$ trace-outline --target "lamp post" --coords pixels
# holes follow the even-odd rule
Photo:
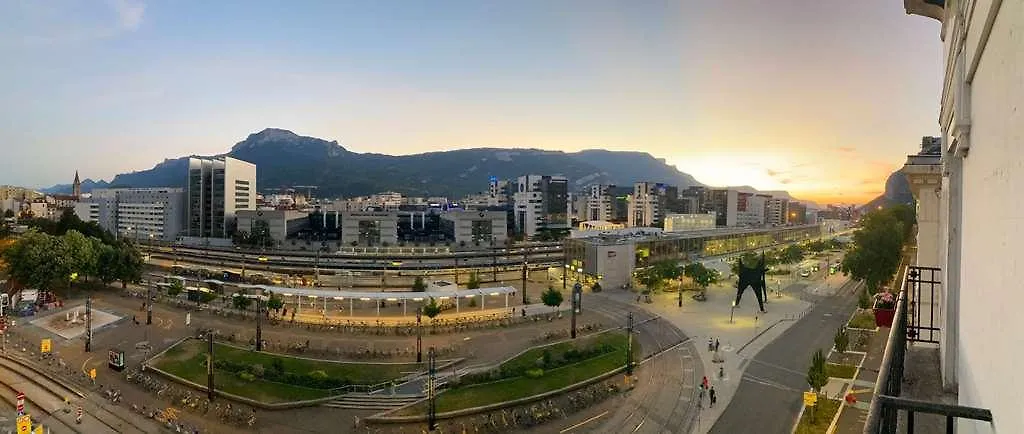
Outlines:
[[[582,291],[582,286],[579,282],[575,282],[571,296],[571,338],[575,339],[577,334],[576,319],[577,312],[580,308],[581,295]]]
[[[421,320],[422,314],[422,306],[417,308],[416,312],[417,332],[416,348],[417,350],[417,363],[422,363],[422,324]]]
[[[524,257],[524,260],[522,270],[522,303],[524,307],[528,304],[527,296],[527,285],[528,263]]]

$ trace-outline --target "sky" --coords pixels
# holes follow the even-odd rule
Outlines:
[[[474,147],[524,147],[572,151],[594,148],[647,151],[708,185],[750,185],[763,190],[787,190],[797,197],[824,203],[863,203],[883,192],[885,178],[918,149],[921,136],[936,135],[942,61],[938,22],[905,14],[899,0],[679,0],[675,1],[525,0],[260,1],[0,0],[0,183],[37,187],[70,182],[76,169],[85,178],[110,180],[117,173],[149,168],[164,159],[193,154],[220,154],[251,133],[271,126],[339,142],[351,151],[401,154]]]

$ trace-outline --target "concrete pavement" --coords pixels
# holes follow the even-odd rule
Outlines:
[[[857,300],[852,290],[858,284],[850,282],[843,285],[826,286],[824,291],[819,287],[809,287],[803,282],[789,287],[791,291],[810,291],[824,294],[812,308],[792,322],[787,331],[755,353],[750,349],[744,349],[738,361],[734,361],[732,372],[739,377],[734,380],[727,375],[727,383],[732,382],[734,388],[727,405],[722,410],[708,432],[717,433],[728,433],[747,432],[754,426],[759,433],[789,433],[802,406],[801,392],[807,390],[806,373],[811,354],[819,348],[827,352],[831,347],[835,330],[844,325],[855,308]]]

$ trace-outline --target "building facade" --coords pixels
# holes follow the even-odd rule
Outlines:
[[[659,227],[661,223],[661,210],[658,190],[659,184],[647,182],[637,182],[634,185],[632,194],[629,203],[627,226],[632,227]]]
[[[517,183],[518,190],[514,197],[514,213],[517,231],[527,237],[533,237],[545,230],[571,230],[569,195],[567,178],[559,176],[526,175],[518,178]]]
[[[302,211],[286,210],[237,210],[236,215],[236,231],[251,234],[260,229],[259,225],[263,225],[268,231],[271,238],[277,244],[285,243],[286,239],[295,235],[302,230],[310,228],[310,214]]]
[[[808,209],[806,205],[799,202],[791,201],[788,205],[788,217],[787,223],[796,225],[805,224],[807,223],[807,217]]]
[[[503,245],[507,239],[507,213],[502,211],[451,211],[440,215],[441,229],[447,237],[457,243],[464,243],[468,245]]]
[[[664,232],[684,232],[689,231],[715,229],[717,217],[713,212],[700,214],[670,214],[665,217],[664,224]]]
[[[936,301],[941,331],[939,354],[942,382],[947,390],[955,392],[958,405],[991,410],[992,424],[957,418],[957,433],[1024,433],[1024,419],[1019,410],[1024,407],[1024,378],[1019,374],[1020,331],[1024,329],[1024,317],[1018,313],[1024,297],[1017,283],[1024,280],[1024,268],[1020,266],[1020,217],[1024,212],[1024,203],[1018,199],[1024,179],[1021,163],[1021,139],[1024,135],[1024,58],[1021,54],[1021,37],[1024,33],[1024,2],[969,0],[938,2],[922,0],[906,0],[906,12],[940,20],[944,58],[944,82],[939,111],[941,180],[939,185],[937,223],[940,240],[933,243],[924,239],[935,236],[930,224],[933,217],[922,209],[926,230],[919,233],[919,250],[931,244],[938,251],[920,256],[925,262],[934,254],[941,269],[941,298]],[[927,166],[913,169],[919,209],[924,208],[935,194],[933,156],[908,159],[909,166]]]
[[[390,212],[343,212],[341,218],[341,239],[343,244],[355,246],[387,246],[396,245],[398,241],[398,217],[396,213]]]
[[[785,198],[773,198],[768,201],[767,209],[766,222],[767,225],[776,226],[783,226],[788,224],[788,210],[789,200]]]
[[[119,238],[133,239],[141,242],[157,240],[162,241],[174,241],[184,233],[185,208],[185,193],[183,188],[127,188],[123,189],[95,189],[89,195],[84,195],[74,208],[76,215],[84,221],[94,222]]]
[[[237,210],[256,209],[256,166],[251,163],[229,157],[211,159],[194,157],[189,159],[186,187],[187,205],[186,231],[188,236],[204,238],[229,238],[234,234],[235,219]]]

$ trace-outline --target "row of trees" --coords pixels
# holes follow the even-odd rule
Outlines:
[[[11,276],[24,285],[35,288],[46,289],[81,278],[95,277],[106,285],[118,280],[124,285],[141,280],[143,261],[141,255],[131,243],[113,241],[106,243],[99,238],[89,237],[72,228],[61,235],[53,235],[32,229],[22,236],[11,246],[3,252],[3,257]]]
[[[721,277],[720,273],[715,270],[708,268],[701,263],[697,262],[691,263],[681,266],[676,261],[667,260],[657,262],[637,272],[637,280],[650,291],[656,291],[662,288],[667,281],[679,279],[684,276],[690,278],[702,291],[706,291],[707,287],[719,281]]]
[[[891,207],[869,212],[860,219],[860,227],[854,234],[853,246],[842,261],[843,272],[855,280],[864,282],[867,289],[873,295],[880,287],[895,276],[902,258],[902,247],[913,235],[916,222],[915,209],[907,205],[897,205]]]

